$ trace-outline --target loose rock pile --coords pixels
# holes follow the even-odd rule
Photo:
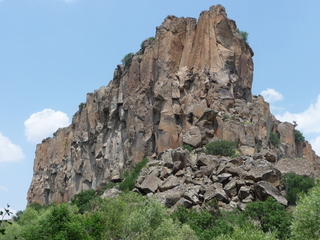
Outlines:
[[[187,150],[180,149],[169,149],[158,155],[157,159],[150,160],[145,168],[143,168],[136,183],[136,191],[149,196],[154,195],[165,205],[170,208],[180,205],[189,208],[204,208],[211,200],[216,199],[219,207],[227,209],[239,208],[243,210],[248,202],[259,200],[264,200],[270,196],[277,200],[280,204],[287,205],[287,201],[281,193],[281,172],[272,166],[274,165],[266,160],[262,154],[252,156],[248,155],[235,158],[223,157],[219,157],[211,155],[206,155],[202,149],[198,149],[193,153],[190,154]]]

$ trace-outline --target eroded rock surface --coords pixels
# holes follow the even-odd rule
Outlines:
[[[103,87],[87,95],[86,101],[75,115],[70,126],[57,131],[52,138],[47,139],[37,146],[34,164],[34,174],[27,198],[29,203],[36,202],[42,204],[69,201],[73,195],[87,189],[94,188],[104,183],[121,181],[121,176],[124,170],[131,167],[145,156],[157,156],[168,149],[175,149],[182,146],[184,142],[195,147],[201,147],[206,143],[220,139],[236,142],[242,154],[266,160],[273,163],[283,158],[301,158],[311,163],[314,175],[319,175],[318,158],[307,142],[295,144],[292,124],[279,122],[270,113],[269,104],[265,102],[262,96],[252,96],[251,92],[253,77],[253,51],[238,32],[234,21],[228,19],[224,7],[217,5],[200,14],[199,19],[168,16],[157,29],[154,42],[149,39],[144,42],[143,47],[133,58],[130,66],[117,65],[113,79],[107,87]],[[153,193],[159,189],[170,189],[172,197],[167,201],[171,204],[182,197],[177,193],[184,192],[183,205],[191,205],[209,196],[202,194],[203,190],[197,188],[185,193],[183,186],[175,186],[175,179],[162,182],[168,175],[183,176],[193,181],[193,171],[185,171],[187,162],[178,152],[172,163],[164,159],[166,163],[158,174],[149,175],[146,179],[154,179],[146,184],[143,191]],[[217,167],[218,160],[213,157],[201,156],[196,164],[201,166],[196,174],[206,176],[201,183],[210,182],[210,172]],[[226,162],[228,166],[221,166],[219,174],[230,173],[229,181],[236,177],[243,178],[242,171]],[[232,186],[224,189],[216,183],[221,201],[230,202],[236,189]],[[271,130],[277,134],[281,142],[278,146],[271,146],[269,139]],[[267,180],[257,173],[244,169],[250,173],[247,181]],[[236,161],[237,166],[247,162],[248,167],[254,159],[245,157]],[[237,198],[242,198],[250,192],[245,186]],[[277,187],[277,181],[273,180],[272,185]],[[198,200],[193,197],[199,194]]]

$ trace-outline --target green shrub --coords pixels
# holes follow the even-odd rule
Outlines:
[[[79,211],[79,213],[83,214],[86,210],[87,211],[90,205],[90,201],[98,197],[95,195],[95,191],[94,189],[90,189],[88,190],[87,190],[75,195],[74,196],[71,200],[71,204],[75,205],[78,207]]]
[[[297,205],[293,214],[293,221],[291,226],[294,239],[308,239],[312,240],[319,239],[320,233],[320,229],[319,225],[320,221],[320,184],[319,179],[315,186],[306,194],[301,194],[298,200]]]
[[[310,189],[315,186],[315,184],[313,178],[305,176],[297,175],[296,173],[290,172],[292,173],[287,173],[283,175],[282,181],[285,187],[287,193],[286,197],[289,202],[289,204],[294,205],[296,204],[298,196],[299,193],[304,192],[302,193],[307,193],[309,189]]]
[[[193,210],[189,210],[183,207],[179,207],[176,211],[171,214],[171,217],[175,220],[177,220],[184,224],[188,224],[191,228],[196,234],[200,240],[212,239],[215,236],[232,231],[232,227],[231,227],[223,222],[216,221],[215,217],[206,210],[199,212]]]
[[[47,239],[52,240],[82,240],[89,239],[88,235],[85,231],[81,215],[77,215],[78,210],[76,206],[72,206],[66,203],[62,203],[64,204],[52,205],[48,208],[41,211],[35,219],[30,219],[29,217],[30,222],[25,222],[25,226],[22,228],[21,235],[22,239],[29,240],[43,240]],[[36,211],[32,209],[34,214]]]
[[[250,224],[247,224],[249,225],[242,227],[237,226],[239,225],[234,225],[234,230],[232,234],[223,234],[214,239],[216,240],[274,240],[278,239],[276,236],[276,234],[272,232],[268,232],[266,233]]]
[[[141,170],[146,164],[149,161],[145,158],[144,157],[142,161],[137,163],[132,171],[126,170],[122,177],[125,179],[119,184],[119,189],[123,191],[131,191],[135,186],[135,182],[139,175]]]
[[[86,103],[82,103],[84,102],[80,103],[78,107],[79,109],[80,110],[81,110],[86,107]]]
[[[183,145],[183,149],[185,149],[189,151],[190,152],[192,152],[194,148],[193,147],[189,145],[184,143]]]
[[[280,140],[277,135],[273,132],[271,132],[270,135],[270,141],[273,146],[278,146],[278,145],[280,142]]]
[[[284,206],[278,203],[274,198],[270,197],[265,201],[261,201],[251,202],[247,204],[244,214],[254,220],[259,222],[261,226],[261,229],[265,232],[275,231],[277,235],[280,239],[286,239],[291,236],[290,227],[292,220],[290,214],[286,211]]]
[[[221,141],[217,141],[209,143],[205,145],[206,153],[207,154],[213,155],[230,156],[230,157],[234,155],[236,153],[235,149],[236,147],[236,143],[223,140]]]
[[[294,129],[294,134],[296,144],[297,143],[306,141],[305,140],[305,139],[302,133],[298,130]]]
[[[146,48],[145,43],[148,42],[152,44],[154,43],[155,39],[155,37],[149,37],[149,38],[145,40],[141,43],[140,47],[143,53],[145,49]]]
[[[134,57],[134,53],[128,53],[121,61],[123,65],[127,68],[129,68],[132,62],[132,58]]]
[[[238,28],[237,30],[238,32],[242,37],[245,42],[248,43],[248,36],[250,34],[244,31],[240,31]]]

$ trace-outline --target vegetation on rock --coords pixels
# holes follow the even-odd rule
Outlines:
[[[190,152],[192,152],[194,148],[188,144],[183,144],[183,149],[185,149],[189,151]]]
[[[132,62],[132,59],[134,55],[134,53],[129,53],[125,55],[125,56],[121,61],[123,65],[127,68],[129,68]]]
[[[236,144],[237,143],[224,140],[220,140],[222,141],[217,141],[211,142],[205,145],[206,153],[211,155],[230,156],[230,157],[234,155],[236,153],[235,148],[236,148]]]
[[[303,135],[299,130],[295,129],[294,128],[294,134],[296,144],[297,143],[306,141],[305,140],[305,139]]]
[[[144,157],[142,161],[137,163],[132,171],[128,170],[127,169],[123,175],[124,180],[119,184],[119,189],[123,191],[131,191],[135,186],[135,182],[141,170],[146,164],[149,161],[145,158]]]
[[[270,141],[272,145],[276,147],[280,142],[280,140],[277,135],[273,132],[271,132],[270,135]]]
[[[244,41],[248,44],[248,37],[249,33],[244,31],[240,31],[238,28],[237,31],[242,37]]]

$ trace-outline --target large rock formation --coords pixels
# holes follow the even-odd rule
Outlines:
[[[34,174],[28,194],[28,203],[37,202],[41,204],[48,204],[55,202],[69,201],[73,195],[87,189],[94,188],[103,183],[110,181],[120,181],[120,177],[124,169],[131,167],[145,156],[154,156],[168,149],[181,147],[185,143],[198,148],[209,142],[219,139],[237,142],[240,153],[247,155],[258,155],[275,162],[283,158],[300,157],[311,163],[316,176],[319,172],[318,159],[307,142],[300,144],[295,143],[292,124],[279,122],[271,115],[268,103],[260,96],[252,96],[253,64],[252,58],[253,52],[237,30],[235,22],[227,18],[224,7],[217,5],[201,13],[198,20],[191,18],[178,18],[174,16],[168,16],[157,30],[155,40],[149,39],[144,41],[142,49],[134,55],[130,66],[117,65],[113,79],[107,86],[88,94],[85,104],[81,104],[78,112],[74,115],[72,123],[69,127],[58,130],[53,137],[45,140],[37,146],[34,167]],[[277,147],[272,146],[269,140],[271,131],[277,134],[281,142]]]

